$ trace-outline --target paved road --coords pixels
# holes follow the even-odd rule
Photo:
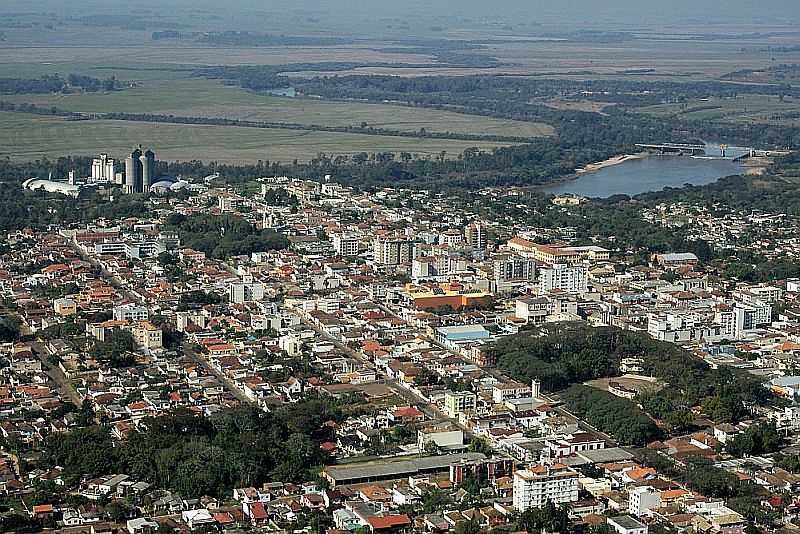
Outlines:
[[[318,327],[304,316],[301,311],[295,309],[295,311],[305,325],[314,330],[319,336],[335,345],[339,350],[373,370],[382,378],[384,382],[391,390],[410,404],[416,405],[427,417],[435,422],[442,422],[447,421],[461,428],[467,435],[472,436],[471,431],[462,425],[456,420],[444,413],[434,404],[429,402],[408,389],[399,384],[398,382],[379,370],[375,369],[375,365],[364,357],[361,353],[352,349],[344,344],[339,340],[331,336]]]
[[[55,384],[61,396],[79,407],[83,404],[80,396],[70,380],[59,367],[51,365],[47,360],[48,352],[41,341],[30,343],[35,353],[42,363],[43,367],[50,378]]]
[[[187,344],[183,344],[183,350],[184,354],[197,364],[200,365],[217,378],[238,401],[247,404],[256,404],[256,402],[249,398],[225,375],[212,365],[204,355],[196,352]]]
[[[568,416],[578,421],[579,428],[590,431],[598,435],[614,446],[616,443],[615,439],[606,433],[599,430],[573,414],[563,406],[554,407],[554,410],[562,415]],[[482,368],[484,372],[501,382],[510,382],[515,380],[508,376],[498,369],[494,368]],[[436,340],[427,336],[424,336],[430,343],[450,353],[463,361],[468,361],[466,358],[450,349]],[[398,319],[405,320],[388,306],[378,302],[371,301],[385,312]],[[541,400],[551,405],[558,404],[553,398],[540,393]]]

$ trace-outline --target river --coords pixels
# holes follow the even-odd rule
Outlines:
[[[702,185],[714,182],[723,177],[744,173],[745,167],[731,160],[748,150],[737,147],[728,148],[726,159],[712,157],[719,153],[719,145],[708,144],[707,152],[711,157],[707,159],[682,156],[653,156],[631,160],[593,172],[580,175],[574,179],[543,187],[542,192],[553,194],[572,194],[593,198],[605,198],[619,194],[634,195],[646,192],[659,191],[667,187],[680,187],[687,184]]]

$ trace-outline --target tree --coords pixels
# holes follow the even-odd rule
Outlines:
[[[761,423],[746,429],[732,440],[726,447],[731,454],[738,457],[758,455],[775,452],[779,450],[782,444],[782,439],[773,423]]]
[[[480,524],[475,517],[474,517],[467,521],[462,521],[457,524],[454,530],[455,534],[480,534],[482,531]]]
[[[493,452],[491,445],[487,439],[479,437],[474,437],[470,442],[468,448],[469,452],[482,453],[488,456],[490,456]]]
[[[9,316],[8,317],[0,318],[0,342],[4,343],[17,341],[20,336],[20,323],[15,317]]]

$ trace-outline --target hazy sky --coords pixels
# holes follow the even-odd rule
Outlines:
[[[0,11],[51,11],[81,13],[87,9],[105,12],[135,12],[139,9],[167,9],[179,6],[190,9],[207,8],[229,17],[235,13],[276,11],[276,15],[303,12],[326,15],[340,23],[349,17],[355,21],[393,17],[417,20],[427,18],[470,18],[528,24],[532,21],[589,23],[602,21],[624,23],[628,25],[665,23],[670,24],[683,20],[742,23],[751,20],[758,22],[789,23],[800,19],[800,0],[541,0],[263,0],[74,0],[69,2],[62,0],[3,0]]]

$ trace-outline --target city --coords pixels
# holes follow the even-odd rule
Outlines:
[[[300,0],[298,4],[169,0],[157,8],[132,0],[142,18],[132,21],[126,2],[59,4],[51,0],[11,1],[0,22],[0,465],[0,532],[90,534],[238,533],[741,534],[800,532],[800,99],[797,6],[771,0],[769,14],[741,1],[724,14],[715,0],[679,1],[669,14],[651,1],[549,6],[512,1],[507,9],[441,0],[403,8],[379,0],[369,7]]]

